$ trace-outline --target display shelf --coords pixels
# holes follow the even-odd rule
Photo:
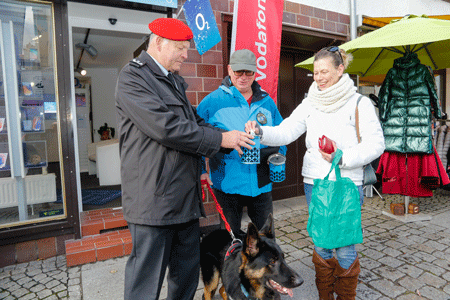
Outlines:
[[[43,102],[38,103],[24,106],[23,104],[21,107],[21,120],[22,132],[45,132],[45,126],[44,109]]]
[[[9,171],[11,168],[10,161],[10,157],[9,153],[8,144],[6,143],[0,143],[0,171]]]
[[[7,134],[7,129],[6,114],[6,110],[4,106],[0,106],[0,134]]]
[[[36,168],[47,167],[48,164],[47,157],[46,141],[28,141],[23,143],[23,148],[24,164],[25,168]]]

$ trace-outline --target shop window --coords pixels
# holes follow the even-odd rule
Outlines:
[[[43,1],[35,2],[3,0],[0,4],[0,124],[0,228],[64,218],[66,217],[65,203],[62,190],[60,147],[60,129],[58,107],[54,37],[54,20],[52,3]]]

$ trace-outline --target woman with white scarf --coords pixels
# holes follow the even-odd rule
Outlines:
[[[367,97],[362,97],[358,104],[358,99],[361,95],[357,93],[353,80],[344,72],[353,57],[342,49],[333,46],[322,49],[315,55],[314,64],[314,81],[310,88],[306,98],[280,125],[272,127],[264,126],[263,131],[256,121],[249,121],[246,125],[246,132],[253,131],[261,136],[261,143],[270,146],[286,145],[294,141],[306,132],[306,144],[307,150],[304,156],[302,174],[304,178],[304,188],[308,206],[310,202],[314,179],[323,179],[328,173],[337,148],[343,151],[343,155],[339,163],[342,177],[349,177],[358,187],[360,192],[361,206],[364,198],[362,189],[363,179],[363,166],[371,162],[383,153],[385,146],[383,132],[371,100]],[[355,299],[357,283],[360,267],[355,245],[335,249],[336,259],[333,255],[333,249],[320,248],[316,246],[312,256],[316,271],[316,283],[320,299],[334,299],[334,292],[338,295],[338,299]],[[324,135],[333,141],[333,153],[328,154],[320,150],[318,140]],[[355,113],[356,105],[358,105],[361,142],[358,143],[355,124]],[[329,178],[335,180],[334,171]]]

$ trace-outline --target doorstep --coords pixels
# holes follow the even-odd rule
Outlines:
[[[127,255],[131,254],[132,246],[131,235],[127,227],[127,222],[124,220],[122,208],[104,208],[106,209],[92,210],[80,213],[82,238],[77,240],[68,240],[65,242],[67,266],[70,267]],[[220,217],[214,210],[209,212],[207,217],[200,219],[201,234],[214,229],[220,224]]]
[[[66,259],[68,267],[99,261],[131,254],[132,245],[131,235],[127,227],[127,223],[123,217],[122,208],[108,208],[104,209],[94,210],[80,213],[81,225],[81,230],[82,238],[77,240],[69,240],[65,242],[66,252]]]
[[[130,254],[132,249],[132,242],[131,235],[128,229],[123,229],[121,230],[112,231],[96,235],[91,235],[78,240],[70,240],[66,241],[66,259],[68,267],[85,264],[117,257],[119,257]]]

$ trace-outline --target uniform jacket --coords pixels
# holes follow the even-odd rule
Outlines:
[[[118,122],[121,164],[122,188],[122,200],[124,215],[127,222],[148,225],[166,225],[184,223],[198,218],[204,213],[201,198],[201,156],[211,157],[219,151],[222,139],[221,132],[206,123],[198,115],[185,96],[186,83],[179,75],[174,76],[181,91],[176,89],[149,55],[144,50],[138,58],[127,64],[120,72],[116,88],[116,106]]]
[[[441,117],[441,112],[433,78],[426,66],[422,65],[415,53],[411,53],[394,61],[394,65],[387,74],[379,93],[379,107],[380,119],[384,133],[386,145],[386,151],[391,151],[405,153],[432,153],[432,131],[431,126],[432,111],[437,119]]]
[[[361,94],[355,93],[343,107],[332,113],[325,113],[313,107],[309,101],[305,100],[277,127],[264,128],[261,143],[268,145],[275,145],[288,144],[300,137],[306,130],[306,146],[307,150],[304,156],[302,173],[305,183],[312,184],[314,179],[324,178],[332,165],[324,159],[319,151],[318,139],[324,135],[336,142],[338,148],[343,151],[342,163],[340,167],[342,177],[348,177],[357,185],[362,185],[363,179],[363,166],[369,163],[381,155],[384,150],[384,140],[381,126],[376,115],[374,107],[369,98],[363,97],[358,105],[359,115],[361,143],[358,143],[355,124],[355,112],[357,100]],[[330,175],[330,179],[335,180],[334,171]]]
[[[221,86],[216,90],[203,99],[198,108],[198,113],[206,122],[223,129],[244,131],[245,123],[250,120],[258,120],[260,126],[273,126],[281,123],[282,118],[274,102],[267,93],[260,86],[255,80],[252,86],[253,93],[251,107],[242,95],[231,83],[228,75],[223,81]],[[272,186],[268,177],[268,170],[267,159],[270,154],[279,152],[285,155],[286,151],[286,146],[278,148],[262,146],[261,149],[260,165],[248,164],[242,164],[239,155],[236,150],[228,154],[219,153],[209,160],[210,174],[214,188],[230,194],[236,194],[254,197],[266,192],[271,192]]]

